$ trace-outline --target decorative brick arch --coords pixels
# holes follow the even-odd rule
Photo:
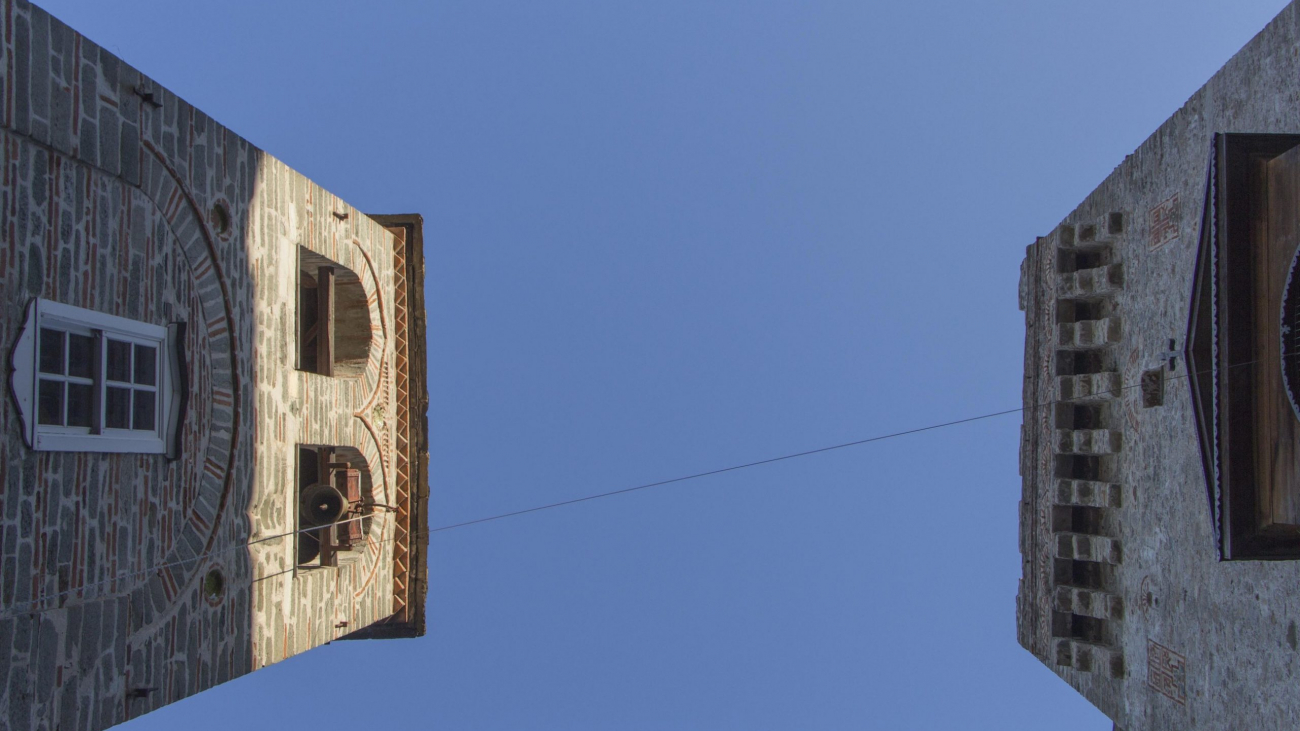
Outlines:
[[[366,538],[366,544],[359,563],[354,569],[365,577],[357,586],[353,597],[360,597],[369,589],[381,564],[383,555],[382,546],[384,541],[389,540],[385,535],[391,533],[392,516],[385,508],[373,513],[372,519],[373,524]],[[381,477],[385,462],[374,439],[359,440],[364,446],[359,449],[370,467],[372,494],[381,505],[389,505],[391,490],[385,475]]]
[[[381,397],[385,382],[384,378],[387,365],[384,356],[390,339],[388,329],[383,293],[372,258],[359,240],[354,238],[352,242],[365,265],[366,276],[361,276],[362,284],[366,292],[372,330],[370,355],[363,378],[364,392],[368,393],[365,406],[357,412],[369,412]]]
[[[204,454],[182,455],[182,458],[202,463],[203,474],[186,521],[163,560],[161,568],[145,579],[145,584],[133,591],[133,600],[162,614],[200,574],[199,569],[210,562],[223,512],[229,503],[234,472],[235,448],[240,435],[241,415],[235,405],[241,402],[242,381],[237,367],[238,344],[233,323],[235,319],[228,286],[217,262],[217,238],[198,203],[160,153],[145,139],[142,144],[152,157],[145,159],[150,168],[140,189],[162,213],[191,274],[193,286],[201,304],[204,321],[190,324],[205,339],[209,391],[198,396],[207,400],[207,433]]]

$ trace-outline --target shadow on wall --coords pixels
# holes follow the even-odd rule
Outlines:
[[[7,728],[103,728],[247,672],[253,668],[249,499],[259,467],[254,461],[257,330],[254,283],[278,262],[249,256],[249,212],[263,153],[40,10],[21,3],[1,19],[4,58],[0,62],[0,142],[4,169],[0,200],[0,341],[7,350],[19,335],[29,301],[39,298],[155,325],[187,323],[180,343],[168,343],[184,356],[171,376],[184,381],[178,459],[156,454],[36,451],[27,446],[13,393],[0,414],[4,435],[0,475],[0,647],[12,648],[0,668],[0,704]]]

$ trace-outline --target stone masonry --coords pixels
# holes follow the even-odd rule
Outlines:
[[[1295,561],[1220,561],[1183,350],[1188,326],[1212,138],[1215,133],[1300,133],[1300,11],[1292,3],[1130,156],[1052,232],[1029,246],[1021,273],[1020,304],[1026,315],[1024,405],[1021,451],[1022,496],[1020,525],[1023,572],[1016,607],[1020,643],[1115,721],[1118,729],[1179,731],[1294,728],[1300,715],[1300,695],[1295,691],[1300,664],[1300,564]]]
[[[424,410],[423,352],[422,262],[401,237],[282,164],[28,2],[3,0],[0,4],[0,339],[7,354],[31,297],[43,298],[154,324],[186,322],[187,395],[180,456],[32,451],[24,444],[12,401],[7,400],[0,417],[0,648],[12,649],[0,663],[0,727],[11,729],[101,729],[382,621],[423,628],[423,582],[409,567],[423,562],[422,525],[428,492],[423,474]],[[337,567],[299,568],[295,559],[296,454],[298,444],[334,444],[361,456],[365,488],[377,504],[396,507],[373,514],[363,548]],[[361,281],[369,313],[369,356],[354,375],[332,378],[295,369],[299,248],[334,261]],[[216,596],[204,583],[215,569],[225,586]]]

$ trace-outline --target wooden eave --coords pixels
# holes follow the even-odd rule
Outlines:
[[[399,402],[396,406],[398,438],[396,445],[398,465],[395,489],[398,504],[393,576],[393,615],[341,639],[380,639],[420,637],[426,632],[425,604],[427,593],[428,501],[428,405],[425,301],[424,296],[423,221],[419,214],[371,215],[370,217],[393,233],[395,270],[394,332],[397,350],[394,374]]]

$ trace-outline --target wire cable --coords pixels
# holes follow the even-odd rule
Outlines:
[[[866,444],[987,419],[1024,411],[1021,407],[981,415],[873,437],[731,466],[611,491],[586,496],[434,528],[428,532],[435,533],[564,506],[686,481],[743,469]]]
[[[1068,399],[1058,399],[1029,406],[1024,406],[887,434],[712,470],[679,477],[557,502],[429,529],[430,534],[574,504],[638,491],[699,478],[846,448],[959,425],[1075,401],[1089,400],[1108,394],[1117,396],[1125,391],[1142,387],[1140,383]],[[1191,372],[1180,375],[1166,377],[1166,382],[1190,378]],[[1258,364],[1259,360],[1227,366],[1229,369]],[[1208,369],[1199,374],[1209,373]]]
[[[905,430],[696,473],[498,514],[408,533],[409,538],[424,538],[433,534],[556,508],[649,489],[749,468],[961,425],[1077,401],[1091,400],[1104,395],[1118,396],[1126,391],[1142,387],[1139,383],[1084,396],[1053,400]],[[159,565],[105,579],[19,603],[31,606],[92,588],[203,560],[261,543],[318,529],[314,527],[256,538],[207,552],[191,558]],[[64,606],[18,610],[12,605],[0,611],[0,619],[59,610],[69,608]],[[1191,378],[1191,372],[1165,378],[1166,383]],[[1225,366],[1227,370],[1259,364],[1259,360]],[[375,541],[381,544],[396,540],[396,535]],[[81,604],[96,600],[82,597]],[[346,523],[359,518],[352,518],[335,524]],[[1212,371],[1198,371],[1198,376]],[[254,582],[268,577],[254,577]]]

